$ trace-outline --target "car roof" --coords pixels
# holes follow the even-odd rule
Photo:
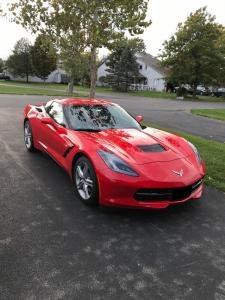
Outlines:
[[[64,105],[102,105],[115,104],[113,103],[108,101],[102,100],[93,99],[87,98],[69,98],[65,99],[61,99],[53,100],[63,104]]]

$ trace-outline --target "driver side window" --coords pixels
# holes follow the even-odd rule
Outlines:
[[[64,125],[64,117],[62,105],[56,102],[52,102],[49,106],[46,107],[46,111],[51,118],[54,119],[55,122],[61,125]]]

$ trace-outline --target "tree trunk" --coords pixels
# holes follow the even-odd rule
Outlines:
[[[90,98],[95,98],[96,86],[97,76],[97,72],[96,53],[96,47],[93,46],[91,49],[91,54],[90,71],[90,77],[91,81],[90,90]]]
[[[196,97],[197,93],[197,86],[196,82],[193,86],[193,99],[194,99],[198,98]]]
[[[74,94],[73,93],[74,79],[72,76],[69,83],[68,82],[67,93],[70,95]]]
[[[129,77],[128,79],[128,74],[126,71],[126,75],[125,80],[126,80],[125,85],[125,91],[127,94],[128,90],[128,83]]]
[[[27,72],[26,77],[26,83],[30,82],[29,81],[29,74]]]

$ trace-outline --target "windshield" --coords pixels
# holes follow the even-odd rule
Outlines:
[[[141,128],[140,124],[133,118],[123,109],[117,105],[110,104],[108,105],[66,105],[64,109],[65,109],[65,114],[69,127],[74,130],[80,130],[99,131],[109,129],[117,129],[134,128],[140,130]]]

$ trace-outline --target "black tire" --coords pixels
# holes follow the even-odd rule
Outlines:
[[[99,190],[97,177],[94,168],[92,164],[88,158],[84,156],[82,156],[78,158],[74,164],[73,169],[73,181],[75,193],[76,197],[80,199],[80,201],[87,205],[97,205],[99,201]]]
[[[26,120],[24,123],[24,141],[26,149],[30,152],[34,152],[35,150],[33,141],[33,137],[31,125],[29,121],[30,120]]]

